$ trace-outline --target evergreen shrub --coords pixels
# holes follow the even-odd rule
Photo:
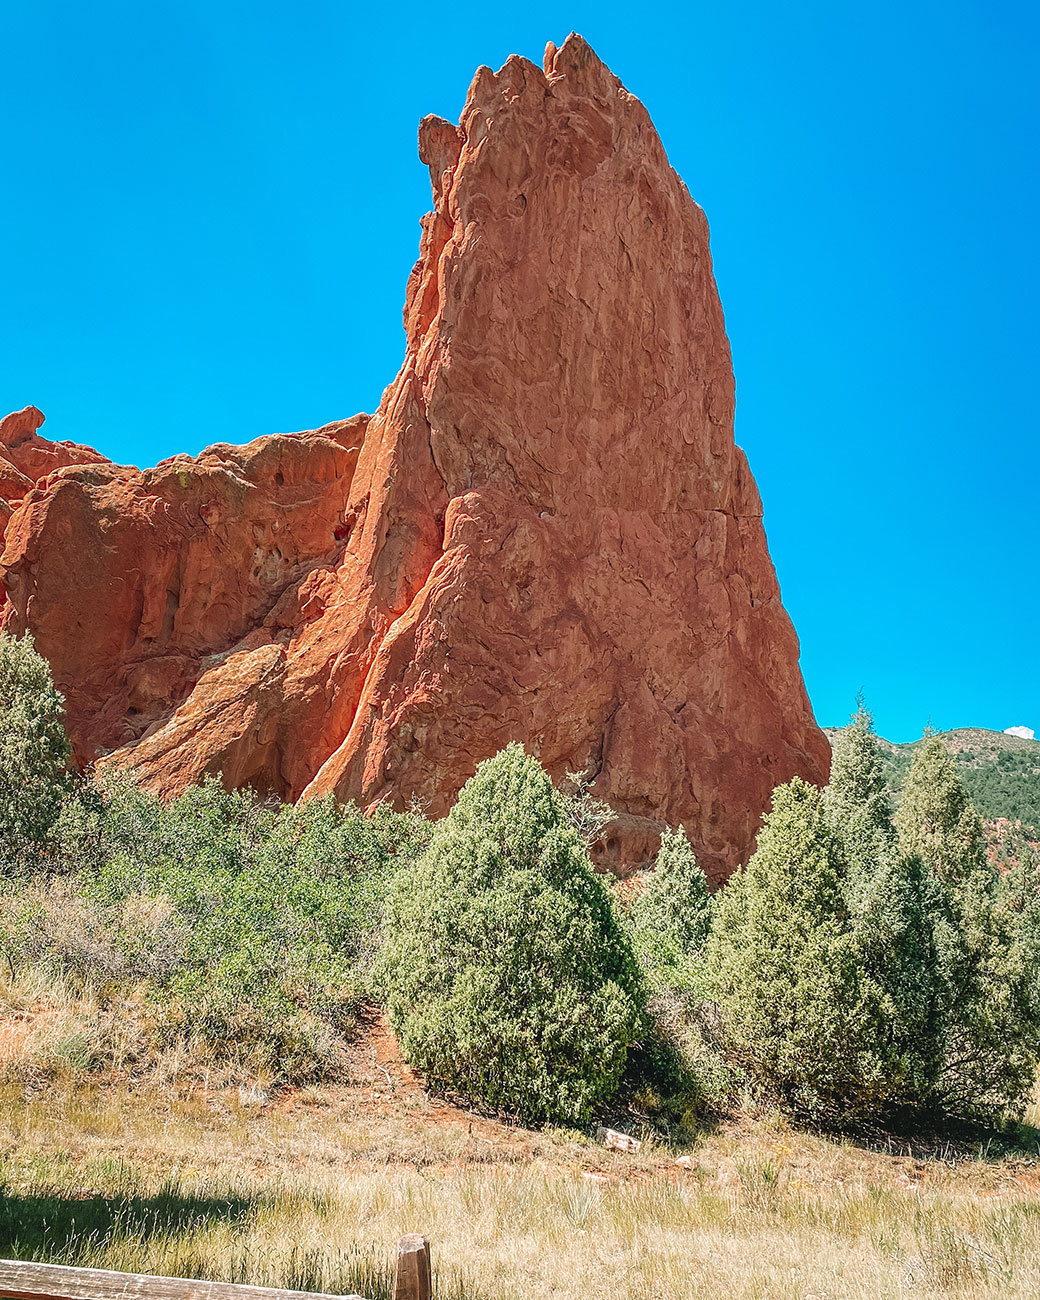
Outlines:
[[[54,685],[48,662],[36,650],[30,633],[20,637],[0,633],[0,870],[10,871],[26,864],[41,851],[69,789],[68,769],[71,751],[64,725],[64,698]]]
[[[406,1057],[434,1084],[528,1123],[579,1123],[618,1086],[629,1049],[644,1028],[640,974],[609,889],[594,871],[558,793],[539,764],[515,743],[478,767],[447,817],[436,826],[428,849],[413,867],[397,874],[390,891],[378,970],[393,1027]]]

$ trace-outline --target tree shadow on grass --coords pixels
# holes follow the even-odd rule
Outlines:
[[[394,1243],[387,1243],[385,1251],[360,1243],[344,1248],[291,1246],[267,1264],[248,1249],[214,1249],[205,1239],[206,1228],[221,1224],[244,1226],[263,1199],[231,1195],[191,1195],[173,1188],[150,1195],[10,1190],[0,1179],[0,1258],[75,1266],[113,1268],[119,1271],[147,1271],[142,1260],[150,1242],[170,1243],[175,1276],[341,1296],[356,1294],[371,1300],[391,1300],[394,1282]],[[443,1266],[438,1269],[437,1293],[444,1300],[483,1300],[459,1273]]]
[[[886,1125],[831,1125],[806,1123],[800,1127],[824,1137],[851,1142],[867,1151],[921,1160],[960,1161],[969,1160],[981,1163],[998,1164],[1025,1160],[1034,1161],[1040,1154],[1040,1130],[1022,1122],[998,1126],[979,1121],[949,1117],[930,1123],[910,1115],[902,1118],[894,1115]]]
[[[162,1190],[151,1196],[81,1192],[24,1192],[0,1187],[0,1257],[73,1265],[82,1262],[86,1254],[94,1257],[108,1244],[125,1239],[144,1244],[156,1238],[187,1237],[213,1223],[239,1223],[248,1216],[253,1202],[241,1196],[191,1196],[179,1191]]]

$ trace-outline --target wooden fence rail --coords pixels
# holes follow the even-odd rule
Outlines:
[[[104,1270],[15,1261],[0,1260],[0,1296],[15,1300],[365,1300],[359,1296],[332,1297],[321,1294],[244,1285],[124,1273]],[[432,1291],[429,1243],[420,1235],[408,1235],[399,1241],[393,1300],[431,1300]]]

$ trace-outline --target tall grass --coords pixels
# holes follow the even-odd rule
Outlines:
[[[570,1135],[503,1133],[502,1144],[472,1132],[465,1114],[449,1122],[431,1108],[367,1118],[332,1095],[324,1103],[265,1113],[157,1092],[149,1098],[73,1087],[29,1102],[11,1089],[0,1095],[1,1254],[61,1262],[381,1297],[388,1295],[395,1242],[406,1231],[422,1231],[433,1243],[438,1295],[447,1300],[604,1297],[871,1300],[892,1297],[1034,1298],[1040,1291],[1040,1182],[1027,1159],[916,1159],[875,1153],[767,1124],[702,1136],[693,1153],[699,1165],[691,1174],[675,1168],[672,1153],[652,1146],[631,1158],[576,1143]]]

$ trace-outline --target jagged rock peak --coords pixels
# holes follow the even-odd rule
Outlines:
[[[7,589],[6,626],[32,627],[67,696],[78,755],[131,763],[146,783],[169,795],[208,770],[291,798],[331,791],[364,804],[418,800],[439,815],[480,760],[518,738],[557,776],[584,770],[617,814],[595,851],[600,862],[621,871],[652,856],[662,825],[685,825],[707,869],[719,879],[747,856],[773,785],[794,775],[824,780],[830,748],[814,722],[799,672],[797,639],[782,606],[762,527],[759,494],[733,435],[734,381],[703,214],[671,167],[646,111],[575,34],[537,65],[517,57],[475,75],[458,126],[430,116],[419,127],[419,157],[430,169],[433,202],[406,294],[406,359],[375,415],[305,434],[272,437],[139,471],[70,466],[26,497],[11,516],[0,572]]]

